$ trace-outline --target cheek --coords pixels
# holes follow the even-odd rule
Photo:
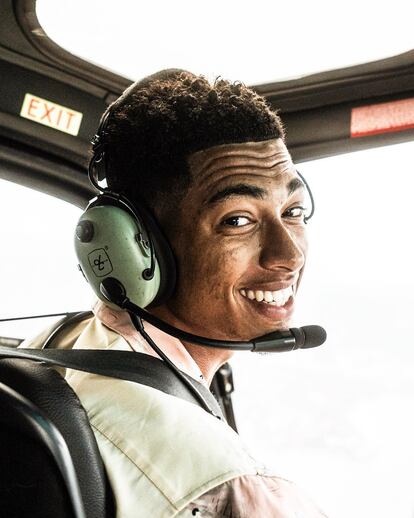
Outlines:
[[[180,265],[179,269],[180,273],[179,292],[182,286],[185,290],[186,294],[196,291],[201,294],[215,300],[222,300],[233,288],[237,281],[246,271],[250,262],[250,257],[245,248],[241,246],[229,245],[220,241],[210,241],[209,245],[203,247],[200,242],[195,242],[189,253],[180,256],[179,261]]]

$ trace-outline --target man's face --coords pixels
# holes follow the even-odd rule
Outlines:
[[[218,339],[248,340],[274,330],[288,327],[293,310],[297,288],[305,262],[307,244],[303,220],[304,212],[305,189],[296,172],[290,156],[282,140],[275,140],[218,146],[190,155],[189,166],[193,181],[177,211],[175,229],[168,234],[178,265],[178,282],[176,291],[165,307],[175,322],[194,333]]]

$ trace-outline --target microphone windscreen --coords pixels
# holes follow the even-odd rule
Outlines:
[[[295,335],[299,348],[310,348],[319,346],[325,342],[327,335],[325,329],[320,326],[316,325],[311,325],[298,328],[302,331],[302,335],[299,344],[297,339]]]

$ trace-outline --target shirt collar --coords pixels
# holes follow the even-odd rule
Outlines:
[[[153,350],[142,336],[136,329],[132,323],[127,311],[114,309],[108,306],[102,301],[98,300],[93,307],[93,311],[96,317],[107,327],[121,335],[128,343],[134,351],[144,353],[159,358],[158,354]],[[198,381],[204,381],[201,371],[197,364],[186,349],[180,340],[169,335],[149,323],[144,321],[144,326],[145,330],[156,344],[178,368]]]

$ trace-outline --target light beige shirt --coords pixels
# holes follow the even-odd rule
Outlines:
[[[227,425],[195,405],[146,386],[78,371],[68,370],[63,375],[76,392],[87,412],[115,495],[117,506],[117,518],[219,517],[238,518],[321,518],[326,516],[291,482],[267,472],[266,468],[252,457],[240,437]],[[59,341],[58,347],[131,350],[157,356],[133,326],[128,315],[124,312],[114,310],[99,302],[94,307],[95,318],[75,325]],[[146,323],[144,328],[155,342],[180,369],[199,381],[203,382],[200,369],[180,341]],[[40,347],[44,337],[34,342],[22,344],[27,347]]]
[[[133,351],[147,353],[145,354],[159,358],[158,354],[150,347],[140,333],[135,329],[127,312],[115,310],[107,306],[102,301],[97,301],[93,309],[95,316],[108,327],[121,335],[128,343]],[[195,379],[200,382],[204,382],[203,376],[197,364],[183,345],[180,340],[169,335],[145,321],[144,326],[145,330],[154,341],[159,348],[171,359],[178,368]]]

